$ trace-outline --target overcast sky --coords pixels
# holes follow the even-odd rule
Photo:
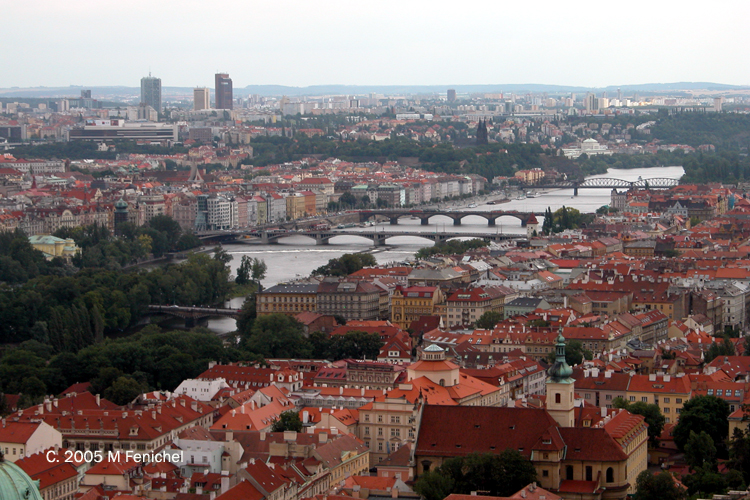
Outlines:
[[[605,3],[585,0],[549,1],[320,0],[316,1],[280,0],[67,0],[4,0],[0,36],[0,87],[137,85],[149,72],[162,79],[162,86],[212,86],[215,71],[229,72],[236,88],[256,84],[301,86],[333,84],[385,85],[441,85],[535,83],[598,87],[614,85],[700,81],[742,85],[750,83],[750,66],[746,59],[749,36],[746,25],[750,9],[748,1],[678,2],[660,0]]]

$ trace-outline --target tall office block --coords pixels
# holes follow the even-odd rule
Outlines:
[[[141,98],[140,102],[152,107],[160,113],[162,109],[161,86],[161,78],[152,77],[150,73],[149,76],[141,78]]]
[[[194,88],[194,110],[199,110],[210,109],[210,90],[207,88]]]
[[[226,109],[230,110],[233,109],[233,96],[232,81],[228,74],[218,73],[215,76],[215,102],[216,100],[215,109]]]
[[[448,89],[447,92],[447,101],[450,102],[455,102],[456,98],[456,90],[454,89]]]

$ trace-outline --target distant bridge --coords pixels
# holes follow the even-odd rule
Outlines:
[[[448,232],[388,231],[356,231],[336,230],[314,231],[276,231],[238,230],[236,231],[210,232],[198,233],[198,237],[203,240],[222,241],[237,240],[241,239],[248,242],[257,242],[263,244],[278,244],[281,240],[291,237],[304,236],[314,241],[316,245],[328,245],[331,239],[340,236],[357,236],[371,240],[376,247],[385,245],[387,239],[400,236],[418,237],[433,241],[437,244],[456,238],[478,238],[493,241],[500,241],[523,238],[523,235],[515,234],[489,233]]]
[[[500,217],[508,216],[520,219],[522,227],[526,227],[528,220],[532,214],[527,212],[509,211],[458,211],[436,210],[412,210],[387,209],[383,210],[359,210],[360,222],[365,222],[371,219],[380,217],[388,219],[391,225],[397,225],[400,218],[407,217],[417,218],[421,220],[421,225],[428,225],[431,217],[440,215],[453,219],[453,225],[460,225],[463,218],[469,216],[478,216],[486,219],[489,226],[496,226],[496,219]]]
[[[200,320],[212,316],[227,316],[235,318],[239,317],[241,310],[239,309],[217,308],[189,306],[165,305],[152,305],[148,306],[149,310],[156,313],[160,313],[183,318],[185,321],[185,326],[189,328],[193,327]]]
[[[612,189],[620,188],[627,189],[637,188],[648,189],[668,189],[679,185],[679,180],[670,178],[658,178],[640,179],[636,181],[628,181],[620,179],[610,178],[590,178],[580,182],[574,181],[560,181],[552,183],[541,183],[529,185],[523,185],[524,188],[535,189],[574,189],[574,196],[578,196],[578,189],[603,189],[607,188]]]

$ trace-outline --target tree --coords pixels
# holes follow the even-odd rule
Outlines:
[[[591,360],[593,359],[593,353],[589,350],[584,348],[583,344],[579,341],[575,340],[566,341],[566,362],[571,366],[575,366],[582,363],[584,359]],[[555,363],[556,353],[553,351],[548,354],[547,358],[550,363]]]
[[[703,430],[699,434],[691,430],[684,450],[685,456],[685,460],[692,469],[709,469],[715,472],[717,467],[716,456],[716,449],[713,439]]]
[[[499,312],[495,311],[488,311],[483,313],[480,317],[476,322],[476,327],[479,329],[484,329],[491,330],[499,323],[503,320],[503,314]]]
[[[729,405],[725,400],[712,396],[698,396],[684,403],[680,417],[673,434],[675,443],[680,450],[684,450],[690,436],[691,431],[698,433],[705,431],[713,440],[717,448],[719,457],[723,455],[725,438],[728,434],[728,425]]]
[[[371,254],[345,254],[338,258],[330,259],[328,263],[313,271],[313,274],[331,276],[346,276],[360,270],[365,267],[378,265],[375,259]]]
[[[235,279],[235,283],[239,285],[243,285],[247,284],[250,280],[250,274],[252,265],[252,261],[250,257],[243,254],[240,265],[237,270],[237,275]]]
[[[297,411],[290,410],[281,413],[279,417],[273,421],[272,428],[272,432],[277,432],[292,431],[301,432],[303,428],[303,424]]]
[[[481,491],[490,496],[509,496],[529,484],[536,481],[536,470],[530,461],[522,456],[517,450],[507,449],[497,454],[480,454],[474,453],[466,456],[448,459],[438,468],[422,475],[415,485],[415,491],[421,495],[426,500],[441,500],[450,493],[469,494],[473,491]]]
[[[350,331],[344,334],[332,336],[328,341],[328,350],[327,357],[333,360],[338,360],[350,358],[357,359],[367,359],[376,360],[383,345],[378,332],[368,333],[360,331]]]
[[[131,377],[122,376],[117,378],[114,382],[108,389],[104,391],[104,397],[109,400],[118,405],[125,405],[131,402],[143,392],[143,388],[140,383]]]
[[[729,463],[732,469],[741,472],[743,479],[746,483],[750,481],[750,434],[747,430],[743,430],[739,428],[735,428],[734,433],[729,442]]]
[[[254,258],[252,263],[251,274],[252,279],[258,284],[258,288],[260,291],[260,282],[265,278],[267,270],[267,265],[262,259]]]
[[[250,351],[268,358],[290,358],[294,357],[309,358],[312,348],[309,342],[304,337],[302,333],[302,324],[292,317],[282,314],[271,314],[258,317],[254,321],[249,334],[242,335],[240,346],[246,348]]]
[[[664,472],[654,475],[651,471],[645,470],[638,475],[636,482],[636,492],[634,496],[634,500],[684,500],[686,497],[686,491],[677,484],[673,476],[669,472]]]

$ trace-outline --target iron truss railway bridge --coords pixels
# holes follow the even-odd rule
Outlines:
[[[456,238],[478,238],[493,241],[500,241],[523,238],[520,234],[453,232],[383,231],[356,231],[336,230],[314,231],[272,231],[238,230],[236,231],[209,231],[196,234],[200,239],[206,241],[219,242],[240,241],[249,243],[272,244],[277,244],[286,238],[303,236],[313,240],[316,245],[328,245],[331,239],[340,236],[356,236],[371,240],[376,247],[384,245],[389,238],[404,236],[418,237],[433,241],[437,244]],[[397,241],[390,244],[398,244]]]
[[[679,180],[670,178],[658,178],[640,179],[636,181],[628,181],[620,179],[610,178],[591,178],[581,182],[569,181],[561,181],[553,183],[544,183],[529,185],[523,187],[534,189],[574,189],[574,196],[578,196],[578,189],[630,189],[634,188],[647,189],[668,189],[679,185]]]

